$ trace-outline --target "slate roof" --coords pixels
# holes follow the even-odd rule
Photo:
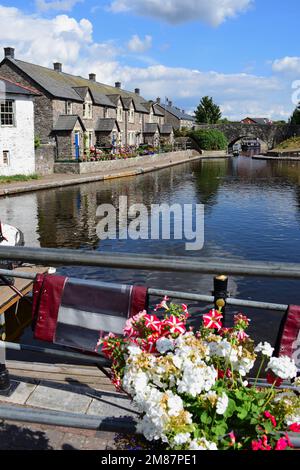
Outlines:
[[[162,103],[157,106],[159,106],[168,112],[176,117],[177,119],[182,120],[186,120],[195,121],[195,118],[191,115],[184,112],[180,109],[178,107],[166,105]]]
[[[130,106],[133,100],[131,99],[133,98],[122,98],[124,109],[129,110],[130,108]]]
[[[18,94],[25,95],[30,95],[34,96],[39,94],[28,87],[25,87],[19,84],[0,76],[0,81],[5,83],[4,84],[4,88],[3,88],[0,83],[0,93]]]
[[[112,132],[115,127],[116,125],[120,131],[120,129],[117,120],[116,120],[112,118],[99,118],[96,125],[95,130],[97,132]]]
[[[165,124],[158,127],[160,127],[160,133],[164,135],[168,135],[172,134],[173,130],[173,129],[172,125]]]
[[[269,124],[273,122],[268,118],[262,118],[248,117],[244,119],[243,118],[243,122],[245,119],[249,119],[258,124]]]
[[[154,114],[157,116],[164,117],[165,115],[165,114],[162,110],[161,111],[157,105],[154,105]]]
[[[78,115],[60,115],[57,121],[54,126],[53,130],[56,131],[73,131],[74,128],[78,120],[79,120],[83,130],[86,130],[84,125],[81,119]]]
[[[157,130],[158,128],[159,130],[158,124],[154,123],[147,123],[145,124],[144,133],[147,134],[155,134]]]

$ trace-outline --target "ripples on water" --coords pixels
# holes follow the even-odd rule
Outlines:
[[[38,192],[0,200],[0,212],[2,220],[17,226],[24,231],[27,246],[34,246],[84,249],[101,251],[173,255],[196,257],[213,257],[219,259],[300,262],[300,167],[297,163],[267,162],[241,157],[227,160],[205,161],[183,165],[135,177]],[[128,196],[130,204],[143,203],[149,206],[154,203],[205,203],[205,245],[201,252],[186,252],[185,241],[129,241],[99,241],[96,232],[97,223],[96,210],[101,203],[111,203],[117,205],[119,196]],[[153,287],[189,291],[208,294],[212,288],[212,276],[162,273],[126,270],[68,267],[60,270],[63,274],[129,283],[141,283]],[[283,303],[300,303],[300,293],[297,281],[236,278],[230,278],[230,290],[233,295],[245,298]],[[262,337],[274,341],[281,315],[277,313],[243,310],[253,318],[252,331],[257,338]],[[201,305],[194,308],[194,313],[208,307]]]

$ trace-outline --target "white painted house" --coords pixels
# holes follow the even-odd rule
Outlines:
[[[28,175],[35,173],[34,123],[34,117],[33,96],[37,94],[27,87],[24,87],[10,80],[5,79],[0,76],[0,176],[12,176],[18,174]]]

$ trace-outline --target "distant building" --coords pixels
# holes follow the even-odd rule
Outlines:
[[[195,126],[196,122],[195,117],[191,115],[186,113],[185,110],[181,110],[181,109],[173,105],[172,101],[167,100],[166,104],[161,103],[161,99],[157,97],[157,100],[154,106],[155,109],[161,112],[164,117],[165,124],[171,125],[175,129],[180,129],[184,128],[191,129]]]
[[[0,175],[5,176],[12,176],[18,174],[22,174],[27,175],[35,173],[34,124],[34,111],[33,100],[38,94],[31,89],[20,85],[11,80],[6,79],[0,76]]]
[[[268,118],[255,118],[247,117],[241,121],[241,123],[246,124],[255,124],[266,125],[270,125],[274,123]]]

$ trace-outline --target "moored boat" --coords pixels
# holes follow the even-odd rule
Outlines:
[[[10,225],[1,223],[0,220],[0,247],[11,246],[24,246],[24,236],[22,231],[15,227]],[[0,268],[5,269],[11,269],[15,266],[21,263],[13,263],[7,260],[0,260]]]

